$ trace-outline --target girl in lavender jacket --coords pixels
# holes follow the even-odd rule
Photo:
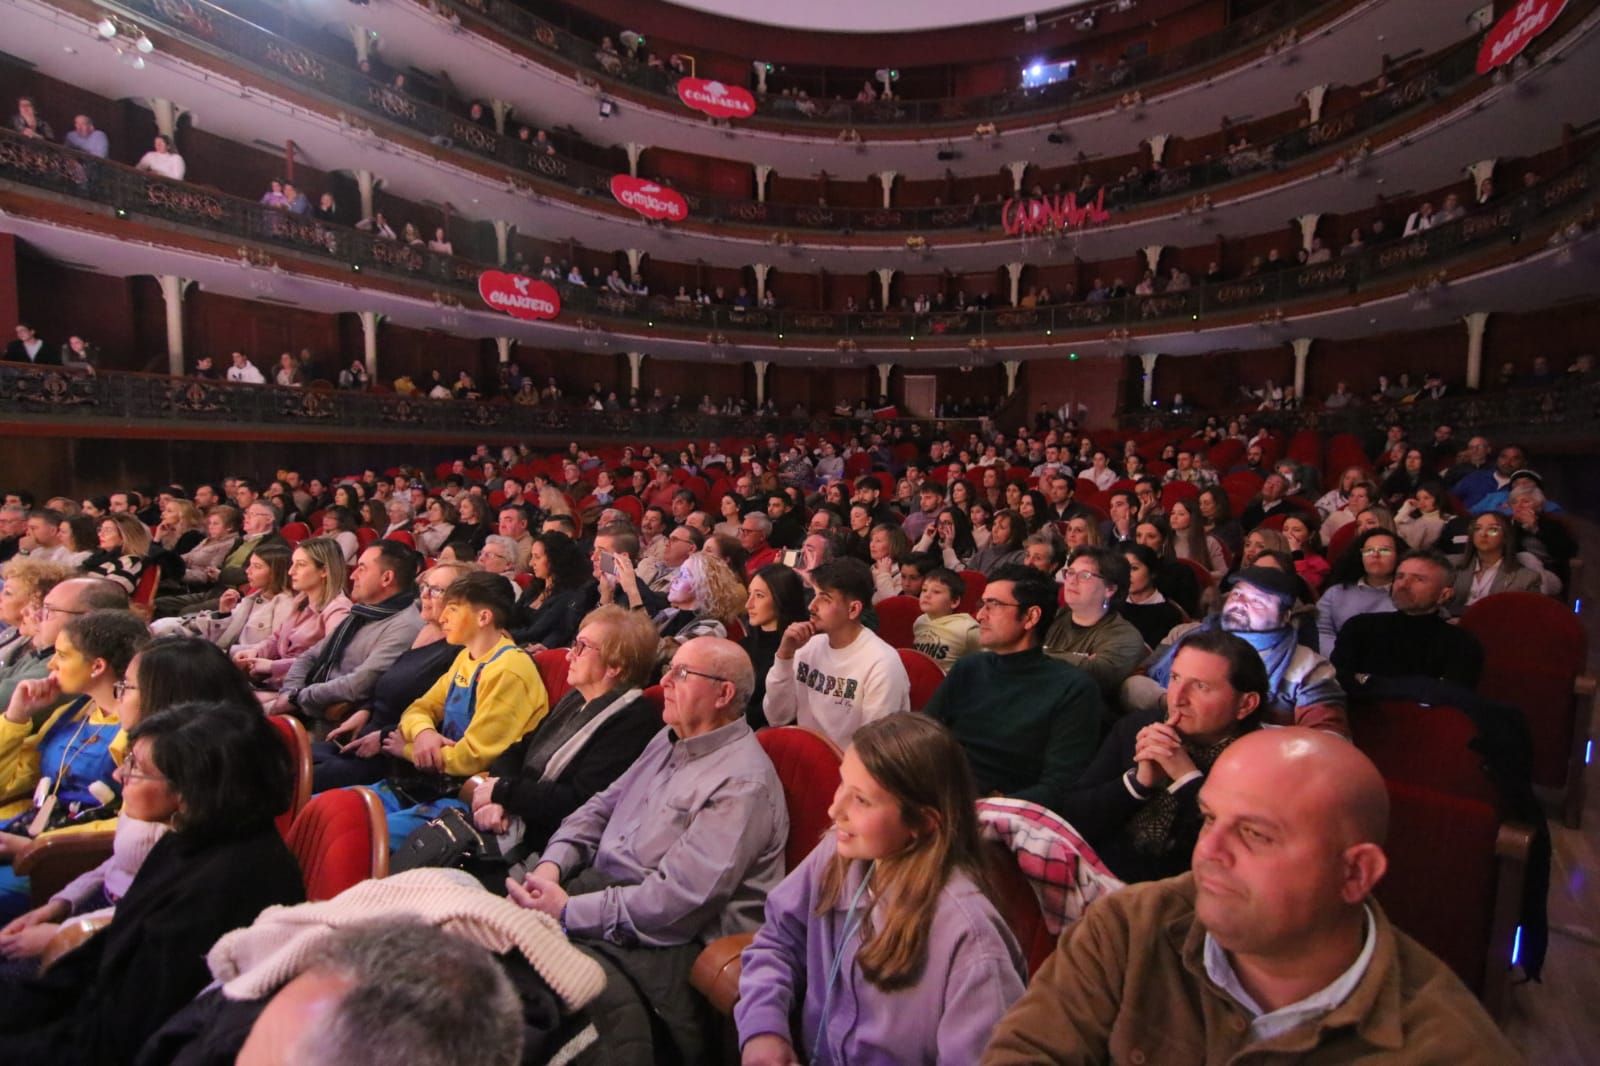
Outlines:
[[[920,715],[900,714],[859,728],[843,760],[840,785],[829,812],[836,827],[766,899],[765,923],[744,953],[739,1002],[734,1011],[745,1066],[977,1062],[998,1020],[1025,989],[1024,967],[1015,939],[983,892],[975,791],[963,750],[941,725]],[[799,1001],[801,1024],[797,1034],[790,1029],[791,1008]]]

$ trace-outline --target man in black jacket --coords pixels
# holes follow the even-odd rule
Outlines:
[[[1396,611],[1355,616],[1342,627],[1330,658],[1346,691],[1360,692],[1372,678],[1418,677],[1445,681],[1475,690],[1483,667],[1483,649],[1472,633],[1445,620],[1441,610],[1453,595],[1454,570],[1443,555],[1429,551],[1409,553],[1398,565],[1390,592]]]

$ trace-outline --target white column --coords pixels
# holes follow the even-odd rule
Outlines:
[[[640,157],[647,146],[630,142],[624,146],[627,154],[629,165],[629,174],[633,177],[638,177],[638,166]]]
[[[1145,247],[1143,251],[1147,268],[1152,271],[1159,272],[1161,256],[1165,245],[1155,244]]]
[[[641,388],[641,372],[642,362],[645,356],[642,352],[630,351],[626,353],[629,361],[630,377],[630,389],[636,394]]]
[[[509,236],[514,224],[505,220],[495,219],[493,223],[497,249],[497,264],[504,265],[510,261],[509,250]]]
[[[898,175],[897,171],[888,170],[880,172],[876,175],[882,186],[882,207],[888,209],[891,205],[891,195],[895,179]]]
[[[1484,181],[1492,178],[1498,159],[1490,157],[1476,162],[1466,168],[1473,180],[1475,194]]]
[[[512,346],[516,343],[516,339],[509,337],[494,337],[497,351],[498,362],[502,365],[506,364],[510,362],[510,354]]]
[[[1313,342],[1312,338],[1297,338],[1292,341],[1292,346],[1294,357],[1294,370],[1293,381],[1296,397],[1304,406],[1306,401],[1305,391],[1306,387],[1305,381],[1308,356]]]
[[[883,396],[888,396],[890,387],[890,379],[893,367],[893,363],[880,363],[876,365],[879,381],[879,393]]]
[[[1139,357],[1143,366],[1142,399],[1143,405],[1148,407],[1152,404],[1153,398],[1154,370],[1159,357],[1158,353],[1141,353]]]
[[[758,302],[765,299],[767,279],[771,269],[770,264],[756,263],[752,265],[756,285],[756,297]]]
[[[641,274],[641,267],[645,252],[640,249],[630,248],[625,250],[627,261],[629,265],[629,278],[630,282],[633,275]]]
[[[1470,390],[1477,390],[1481,385],[1483,344],[1489,313],[1485,312],[1474,312],[1464,316],[1463,320],[1467,328],[1468,336],[1466,375],[1466,387]]]
[[[358,185],[361,213],[362,218],[371,218],[374,210],[374,194],[377,187],[382,184],[382,179],[378,177],[368,170],[359,169],[354,172]]]
[[[756,194],[757,202],[766,203],[767,185],[768,179],[773,170],[772,166],[764,164],[756,164],[753,169],[756,183]]]
[[[884,311],[888,311],[890,306],[890,300],[891,282],[896,272],[894,268],[877,268],[875,272],[880,283],[881,304]]]
[[[371,36],[366,27],[351,24],[348,28],[355,51],[358,64],[368,62],[370,58],[370,50]]]
[[[752,365],[755,373],[755,399],[757,407],[764,404],[766,396],[766,375],[771,363],[764,361],[754,361]]]
[[[380,313],[372,311],[360,311],[358,314],[363,333],[364,361],[370,380],[374,382],[378,381],[378,328],[384,316]]]
[[[762,95],[767,94],[767,79],[768,65],[763,61],[758,60],[751,63],[755,72],[757,81],[757,92]]]
[[[1165,149],[1169,140],[1169,134],[1156,134],[1149,137],[1146,142],[1150,150],[1152,162],[1159,165],[1163,160]]]
[[[1017,307],[1020,300],[1020,280],[1025,263],[1019,262],[1010,262],[1005,265],[1009,277],[1010,295],[1010,307]]]
[[[498,134],[505,135],[507,120],[514,110],[514,105],[501,99],[493,99],[491,103],[495,129]]]
[[[1014,196],[1020,197],[1022,193],[1026,170],[1029,164],[1026,160],[1008,162],[1004,165],[1010,173],[1012,180]]]
[[[1300,229],[1302,249],[1309,252],[1319,223],[1321,215],[1317,213],[1308,213],[1297,217],[1296,221]]]
[[[185,372],[185,336],[182,306],[186,289],[192,280],[173,275],[158,275],[157,279],[164,299],[169,367],[169,375],[182,376]]]
[[[1006,397],[1015,394],[1018,374],[1022,365],[1021,360],[1005,360],[1002,365],[1006,376]]]
[[[187,111],[169,100],[162,98],[151,98],[147,101],[151,107],[159,132],[170,140],[174,140],[177,121]]]
[[[1328,87],[1325,83],[1309,87],[1303,94],[1308,110],[1308,118],[1311,125],[1320,122],[1325,98]]]

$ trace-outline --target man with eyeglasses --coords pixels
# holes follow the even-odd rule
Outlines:
[[[666,535],[660,557],[643,559],[636,570],[639,578],[652,591],[665,595],[683,563],[704,545],[704,534],[686,525],[680,525]]]
[[[278,537],[277,531],[282,518],[281,511],[272,503],[264,499],[257,499],[242,510],[242,538],[216,568],[206,568],[205,576],[213,583],[199,592],[159,597],[154,604],[154,617],[159,618],[182,614],[188,615],[215,608],[223,592],[230,588],[236,588],[246,582],[245,567],[255,548]]]
[[[856,728],[892,713],[910,710],[910,682],[898,652],[862,623],[862,613],[870,604],[875,587],[868,565],[852,557],[822,564],[810,572],[810,586],[815,590],[808,609],[809,621],[793,623],[784,632],[767,678],[764,709],[770,725],[796,723],[829,736],[841,749],[848,746]]]
[[[1166,707],[1166,691],[1176,650],[1185,635],[1200,629],[1220,629],[1237,635],[1256,650],[1267,670],[1271,687],[1263,707],[1263,722],[1275,725],[1299,725],[1349,736],[1345,694],[1328,659],[1298,642],[1298,628],[1289,617],[1298,593],[1298,579],[1292,574],[1267,566],[1252,566],[1240,571],[1219,612],[1199,622],[1177,625],[1121,688],[1121,702],[1128,713]]]
[[[706,636],[680,646],[663,680],[663,728],[622,776],[562,822],[529,874],[506,882],[512,901],[557,919],[574,945],[598,961],[607,973],[606,991],[588,1009],[601,1036],[595,1059],[606,1063],[703,1062],[712,1058],[688,973],[704,942],[716,937],[753,931],[762,923],[764,897],[782,880],[789,825],[781,782],[743,715],[756,681],[748,655],[736,643]],[[677,1050],[655,1046],[661,1024]]]
[[[1083,670],[1044,655],[1042,640],[1057,613],[1057,584],[1045,575],[1019,563],[998,568],[984,590],[977,616],[981,652],[960,657],[925,709],[925,713],[946,725],[965,748],[980,793],[1026,800],[1051,807],[1075,782],[1096,753],[1105,712],[1097,684]]]
[[[43,679],[49,675],[49,663],[54,654],[56,639],[62,628],[74,618],[96,610],[127,610],[130,604],[129,595],[119,584],[100,577],[81,577],[61,581],[48,591],[34,614],[34,631],[31,648],[22,654],[8,667],[0,668],[0,710],[7,706],[16,688],[22,681]]]
[[[362,552],[351,575],[352,610],[335,630],[295,660],[285,677],[278,696],[268,708],[271,713],[298,713],[320,718],[336,704],[358,706],[371,696],[378,680],[413,643],[424,623],[417,606],[415,583],[421,560],[414,550],[398,542],[380,539]]]
[[[769,541],[773,526],[771,519],[764,513],[753,511],[742,516],[738,537],[741,545],[747,553],[745,576],[747,580],[752,577],[763,567],[777,560],[778,551]]]

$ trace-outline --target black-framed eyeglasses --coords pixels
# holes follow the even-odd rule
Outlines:
[[[123,680],[119,680],[113,684],[113,693],[116,699],[121,700],[127,692],[131,691],[138,692],[138,686],[131,681]]]
[[[995,610],[1003,607],[1020,608],[1020,603],[1015,601],[1003,601],[991,598],[982,598],[979,604],[980,610]]]

